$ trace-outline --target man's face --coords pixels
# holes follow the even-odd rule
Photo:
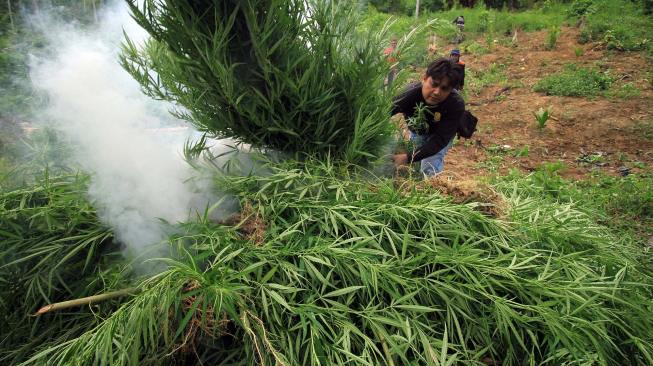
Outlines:
[[[431,105],[435,105],[440,103],[446,99],[449,95],[451,93],[452,87],[448,78],[444,77],[439,79],[433,80],[430,76],[424,75],[422,81],[422,93],[423,97],[427,104]]]
[[[460,55],[456,55],[452,54],[451,57],[451,58],[454,62],[458,62],[460,58]]]
[[[390,44],[393,48],[397,46],[397,40],[392,40]]]

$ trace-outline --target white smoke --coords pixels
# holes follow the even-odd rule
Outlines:
[[[147,246],[165,239],[168,233],[159,220],[175,223],[188,220],[191,215],[217,200],[208,187],[199,187],[186,181],[195,173],[183,160],[180,152],[187,137],[195,132],[185,127],[183,122],[175,120],[165,111],[169,106],[151,100],[142,94],[137,83],[120,67],[117,57],[124,29],[134,41],[146,39],[146,33],[134,23],[124,5],[120,3],[100,11],[98,25],[91,29],[53,23],[45,18],[40,18],[37,23],[42,25],[51,51],[45,56],[35,57],[31,66],[31,77],[34,88],[45,94],[48,100],[43,118],[67,136],[75,148],[75,161],[93,175],[89,195],[97,205],[101,219],[113,227],[119,240],[126,244],[129,250],[138,254]]]

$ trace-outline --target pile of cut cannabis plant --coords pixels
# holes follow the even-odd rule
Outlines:
[[[306,165],[275,166],[267,176],[222,177],[218,184],[245,201],[265,224],[264,242],[255,242],[234,228],[207,219],[183,225],[169,243],[181,255],[165,261],[169,269],[140,283],[141,291],[93,329],[62,343],[44,345],[29,362],[63,365],[73,362],[115,364],[173,364],[190,359],[217,365],[277,364],[282,365],[389,365],[479,364],[493,360],[503,365],[592,363],[645,365],[652,363],[653,319],[650,309],[652,274],[640,261],[640,251],[631,244],[617,240],[571,204],[557,204],[522,194],[518,185],[501,187],[507,201],[509,222],[487,217],[470,204],[457,205],[435,192],[382,180],[364,179],[345,169],[314,162]]]

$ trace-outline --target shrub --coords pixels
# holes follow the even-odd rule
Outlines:
[[[567,10],[567,16],[571,18],[578,18],[590,14],[597,12],[597,6],[594,0],[575,0]]]
[[[485,11],[480,14],[479,18],[478,31],[481,32],[485,32],[492,31],[493,20],[491,15],[493,14],[488,11]]]
[[[643,8],[639,5],[631,1],[618,1],[596,0],[595,1],[597,11],[587,13],[579,35],[579,42],[584,43],[592,41],[605,43],[606,48],[621,51],[630,51],[651,50],[650,41],[650,35],[653,34],[653,24],[645,14]],[[619,14],[618,18],[614,14]]]
[[[572,64],[568,64],[562,72],[547,76],[536,83],[534,87],[535,91],[544,93],[548,95],[569,96],[574,96],[578,97],[585,96],[596,96],[609,88],[614,80],[609,74],[590,69],[578,67]]]
[[[127,40],[122,56],[122,65],[140,83],[147,94],[153,97],[170,101],[182,107],[175,114],[193,124],[202,132],[214,137],[231,137],[256,146],[270,148],[294,154],[317,154],[323,157],[330,155],[352,161],[362,161],[376,153],[389,133],[390,98],[379,90],[389,66],[382,54],[383,31],[370,32],[363,37],[355,31],[356,17],[346,3],[318,1],[310,4],[301,0],[264,0],[245,2],[204,2],[195,4],[180,0],[140,3],[134,0],[128,2],[134,18],[153,37],[142,47]]]
[[[642,0],[643,10],[644,10],[644,14],[648,15],[653,14],[653,0]]]
[[[429,39],[431,35],[436,35],[438,38],[445,39],[449,42],[453,42],[456,38],[458,34],[458,29],[450,22],[439,18],[435,18],[425,22],[416,22],[413,26],[415,30],[411,39],[414,39],[407,51],[400,54],[400,63],[404,66],[411,65],[417,67],[425,67],[434,59],[429,59],[429,53],[427,52],[429,45]],[[448,49],[441,49],[435,56],[436,58],[442,56],[448,55]]]
[[[545,47],[546,50],[552,50],[555,48],[560,32],[560,28],[557,26],[553,26],[549,28],[549,29],[546,40]]]

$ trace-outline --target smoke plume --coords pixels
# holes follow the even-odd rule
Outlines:
[[[132,252],[141,253],[146,246],[164,240],[168,234],[161,220],[173,223],[184,221],[218,199],[206,185],[202,187],[198,180],[188,181],[195,173],[184,161],[180,153],[185,139],[197,133],[166,113],[169,105],[151,100],[140,92],[139,86],[120,66],[117,59],[124,30],[135,41],[144,40],[147,35],[131,19],[125,6],[121,3],[100,10],[96,26],[62,25],[41,14],[35,22],[43,29],[48,41],[48,51],[34,57],[31,63],[31,77],[34,88],[46,96],[47,102],[42,118],[49,125],[64,133],[74,147],[74,160],[93,176],[88,195],[96,203],[101,219],[114,228],[117,236]]]

